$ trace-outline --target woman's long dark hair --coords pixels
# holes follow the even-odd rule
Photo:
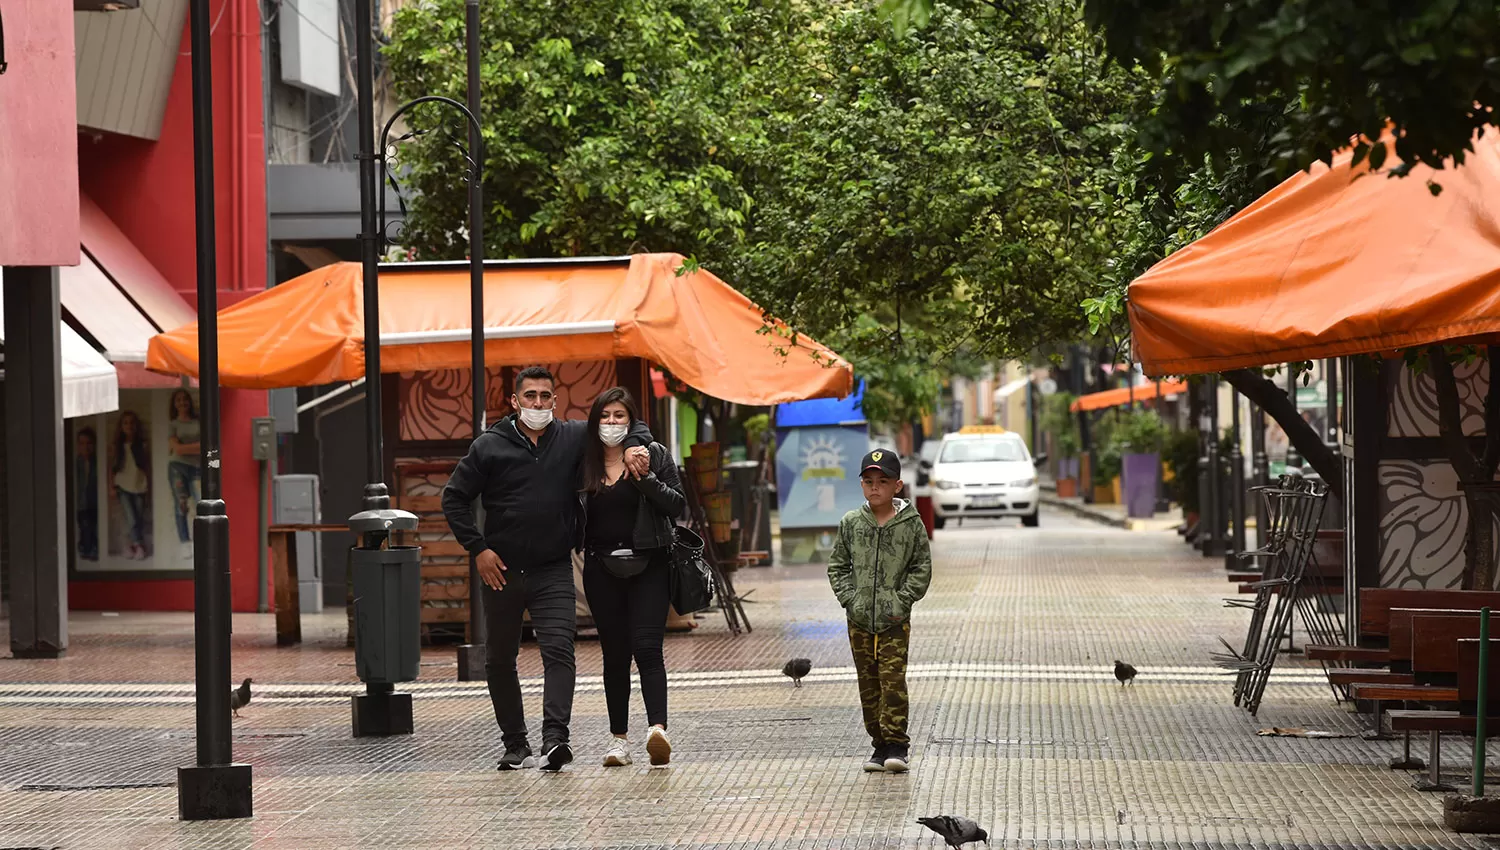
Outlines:
[[[620,403],[625,407],[632,425],[640,420],[639,409],[629,391],[623,387],[617,386],[606,390],[597,397],[592,406],[588,417],[582,463],[582,478],[581,489],[586,493],[596,493],[603,488],[604,468],[604,447],[598,436],[598,429],[601,422],[604,408],[611,403]]]
[[[136,412],[126,410],[121,412],[117,420],[114,438],[114,457],[111,472],[120,472],[124,467],[127,437],[124,432],[124,421],[127,416],[135,421],[136,433],[133,439],[130,439],[129,449],[137,466],[149,476],[150,469],[144,426]]]
[[[169,421],[174,421],[178,419],[178,413],[176,401],[179,396],[186,398],[187,402],[188,414],[189,420],[197,420],[198,416],[196,408],[191,394],[185,389],[178,389],[170,395],[169,404],[168,417]]]

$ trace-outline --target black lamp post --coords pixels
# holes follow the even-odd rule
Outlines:
[[[362,216],[365,220],[364,264],[366,387],[379,385],[379,371],[377,270],[384,244],[402,241],[386,231],[386,195],[378,190],[377,177],[395,188],[403,217],[406,211],[398,176],[392,169],[396,145],[429,134],[430,130],[411,130],[391,140],[391,130],[402,116],[423,104],[442,104],[460,112],[467,126],[467,145],[450,133],[445,137],[465,162],[469,212],[468,228],[471,313],[472,432],[476,440],[486,427],[483,275],[484,269],[482,172],[485,156],[479,114],[480,95],[479,0],[466,0],[466,25],[467,105],[451,98],[433,95],[418,97],[398,107],[381,129],[379,151],[372,151],[373,140],[361,135]],[[473,557],[469,562],[470,642],[459,647],[458,679],[464,681],[483,677],[485,635],[482,608],[482,586]],[[369,0],[356,0],[356,21],[359,55],[360,108],[370,112],[361,118],[361,133],[373,134],[372,72],[369,65]],[[366,395],[370,446],[368,481],[378,482],[382,474],[380,398],[379,391]],[[364,509],[389,508],[389,494],[384,483],[373,483],[366,486]],[[360,24],[360,13],[366,15],[365,24]]]
[[[228,519],[221,491],[219,372],[217,358],[217,287],[212,108],[211,13],[209,0],[192,0],[190,21],[191,67],[193,112],[197,307],[201,425],[200,462],[202,498],[197,502],[194,523],[194,578],[196,765],[178,769],[179,816],[183,821],[252,817],[252,766],[232,762],[230,650],[231,617]]]
[[[1240,557],[1246,550],[1245,485],[1241,442],[1240,392],[1234,389],[1231,394],[1232,403],[1231,420],[1231,441],[1229,453],[1230,475],[1229,503],[1231,536],[1225,558],[1226,568],[1233,569],[1240,566]]]
[[[1202,521],[1206,523],[1207,534],[1203,536],[1202,554],[1206,557],[1221,557],[1224,553],[1226,524],[1223,501],[1224,490],[1219,445],[1218,422],[1218,375],[1209,375],[1204,384],[1206,391],[1203,418],[1200,427],[1206,441],[1204,461],[1206,465],[1205,493],[1202,499]]]

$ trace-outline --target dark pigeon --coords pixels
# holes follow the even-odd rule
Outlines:
[[[1124,688],[1127,683],[1133,682],[1138,672],[1135,667],[1127,663],[1115,659],[1114,675]]]
[[[967,843],[978,842],[988,843],[988,833],[974,821],[966,817],[950,815],[918,818],[917,822],[941,836],[949,847],[958,848]]]
[[[782,669],[782,673],[792,679],[794,683],[794,687],[800,687],[800,680],[810,672],[811,667],[811,663],[810,659],[804,658],[793,658],[786,663]]]
[[[249,704],[251,700],[251,691],[250,686],[253,680],[247,677],[240,686],[231,692],[230,704],[234,717],[238,717],[238,710],[243,707]]]

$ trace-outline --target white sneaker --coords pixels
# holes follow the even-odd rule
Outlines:
[[[603,766],[607,767],[618,766],[627,766],[632,764],[632,759],[629,749],[629,744],[627,740],[610,734],[608,736],[607,749],[603,761]]]
[[[647,737],[646,747],[650,760],[650,764],[654,766],[662,766],[670,763],[671,745],[665,732],[661,728],[652,726]]]

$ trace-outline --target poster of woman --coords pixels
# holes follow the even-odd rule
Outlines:
[[[109,554],[143,562],[151,558],[153,552],[152,491],[148,417],[132,409],[123,409],[110,416],[112,423],[109,459],[108,489],[110,493]]]
[[[193,513],[201,492],[199,457],[200,424],[196,407],[196,400],[187,389],[178,389],[171,394],[168,409],[168,477],[174,499],[174,514],[181,556],[190,559],[192,555],[191,532]]]

